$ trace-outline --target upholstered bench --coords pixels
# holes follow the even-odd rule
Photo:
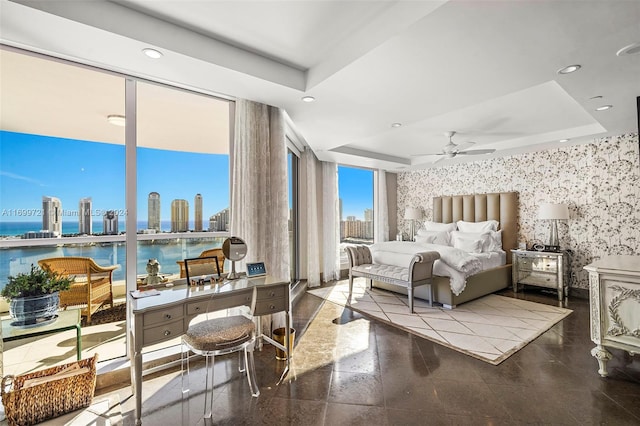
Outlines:
[[[402,286],[407,288],[409,307],[410,312],[414,313],[413,289],[419,286],[427,285],[429,289],[429,306],[432,306],[433,300],[433,293],[431,289],[433,266],[434,261],[440,258],[439,253],[434,251],[421,252],[414,255],[407,267],[402,267],[393,265],[379,264],[374,264],[370,250],[366,245],[355,245],[346,247],[347,254],[349,259],[349,304],[352,296],[353,280],[354,277],[363,277],[369,279],[371,288],[374,280],[380,281],[396,285]]]

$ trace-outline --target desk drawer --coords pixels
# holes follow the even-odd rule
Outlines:
[[[187,315],[191,316],[206,313],[208,309],[211,312],[224,309],[246,305],[248,306],[251,301],[251,292],[245,292],[240,294],[233,294],[216,297],[215,298],[192,302],[187,305]]]
[[[144,314],[144,324],[145,328],[151,325],[163,323],[183,318],[183,306],[175,306],[170,308],[161,310],[157,310],[150,312]]]
[[[267,300],[261,300],[256,302],[255,315],[263,315],[283,311],[287,309],[286,302],[286,298],[282,297],[282,298],[271,299]]]
[[[184,333],[183,322],[182,318],[174,321],[154,327],[146,328],[143,331],[143,341],[145,346],[150,345],[181,336]]]
[[[257,301],[262,300],[276,298],[280,298],[285,297],[285,291],[287,290],[287,286],[279,285],[281,286],[274,286],[270,288],[259,288],[257,292]]]

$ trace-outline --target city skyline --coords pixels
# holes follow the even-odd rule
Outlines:
[[[0,198],[2,202],[0,222],[29,222],[42,221],[42,197],[51,197],[60,200],[61,221],[65,223],[78,223],[78,204],[82,199],[91,198],[91,205],[94,212],[91,222],[102,221],[103,214],[108,211],[118,212],[119,220],[124,221],[127,211],[125,207],[125,154],[123,145],[0,131]],[[142,148],[138,148],[137,222],[149,219],[149,193],[160,192],[163,200],[184,199],[193,199],[195,194],[201,194],[203,203],[202,211],[203,229],[207,227],[207,218],[229,208],[229,164],[228,155],[218,154],[205,154]],[[351,214],[362,221],[365,209],[373,207],[373,170],[338,166],[339,197],[342,201],[343,218]],[[170,203],[160,207],[160,222],[170,222]],[[206,175],[216,182],[215,188],[207,184]],[[206,188],[212,188],[208,194]]]
[[[42,220],[42,197],[53,197],[60,200],[63,212],[75,213],[62,215],[62,222],[78,222],[77,209],[79,200],[91,196],[94,213],[94,221],[102,220],[102,213],[111,210],[118,212],[122,221],[125,213],[125,147],[121,145],[0,131],[0,198],[2,202],[0,222],[30,222]],[[228,185],[229,173],[228,154],[206,154],[143,148],[138,148],[137,186],[137,219],[143,220],[148,218],[148,194],[161,187],[164,200],[190,199],[199,192],[203,198],[203,216],[207,217],[229,207],[229,190]],[[161,211],[161,221],[171,221],[170,208],[167,204]],[[215,186],[205,184],[208,180],[217,182]]]

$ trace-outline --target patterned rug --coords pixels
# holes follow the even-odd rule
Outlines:
[[[93,314],[91,318],[91,322],[90,326],[98,325],[107,323],[123,321],[126,319],[126,306],[125,302],[120,304],[116,304],[112,307],[107,305],[101,308]],[[86,327],[86,317],[82,317],[81,327]]]
[[[568,309],[497,295],[489,295],[473,301],[462,304],[451,310],[435,306],[430,308],[427,302],[415,298],[414,307],[415,314],[409,314],[407,296],[379,289],[368,290],[365,278],[354,279],[353,295],[351,309],[442,345],[495,365],[500,363],[542,334],[572,312]],[[348,281],[344,280],[335,285],[307,290],[312,294],[339,305],[345,306],[348,294]]]

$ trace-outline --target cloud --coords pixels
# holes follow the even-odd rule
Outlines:
[[[4,177],[11,178],[9,179],[21,180],[38,185],[43,187],[46,186],[46,185],[38,180],[29,177],[23,176],[9,172],[4,171],[0,171],[0,175]]]

